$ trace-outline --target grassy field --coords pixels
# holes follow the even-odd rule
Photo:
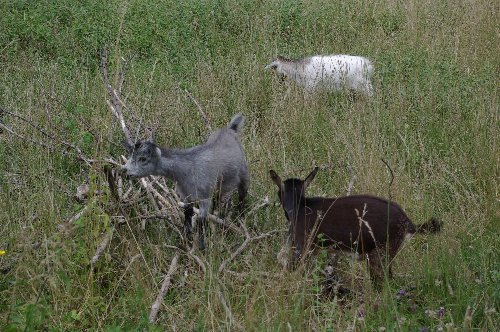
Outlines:
[[[178,236],[166,224],[170,221],[152,218],[142,225],[137,216],[150,208],[147,199],[126,208],[125,224],[118,226],[116,216],[123,214],[106,189],[102,162],[87,167],[64,148],[17,118],[4,113],[0,122],[21,136],[0,129],[0,250],[6,251],[0,258],[0,331],[66,330],[128,330],[189,331],[216,330],[281,331],[498,331],[500,295],[499,120],[498,92],[500,72],[499,3],[485,0],[333,1],[88,1],[6,1],[0,4],[0,108],[20,114],[58,138],[77,145],[90,158],[120,157],[123,135],[106,102],[107,94],[99,68],[99,50],[106,44],[110,53],[111,69],[115,73],[122,57],[128,60],[123,99],[128,107],[124,114],[134,134],[140,123],[139,137],[154,127],[159,144],[185,148],[202,142],[208,130],[185,89],[191,92],[217,128],[226,125],[234,113],[242,112],[247,119],[242,139],[251,170],[250,206],[257,204],[266,196],[277,202],[276,191],[267,173],[272,167],[283,177],[305,177],[315,164],[324,166],[309,190],[309,195],[345,195],[352,171],[356,176],[353,192],[390,196],[402,206],[417,225],[436,215],[445,223],[441,234],[417,237],[406,243],[394,262],[394,277],[378,290],[371,285],[365,265],[342,256],[336,267],[351,295],[326,298],[322,296],[322,270],[328,257],[322,250],[299,269],[285,272],[275,258],[286,240],[283,232],[251,243],[220,275],[217,268],[244,241],[240,236],[215,231],[211,236],[206,254],[197,253],[207,263],[205,274],[187,255],[181,255],[173,286],[163,301],[156,325],[148,322],[149,312],[175,251],[165,245],[180,245]],[[345,93],[320,94],[307,99],[299,89],[262,69],[277,54],[293,57],[336,53],[366,55],[375,63],[374,98],[357,98]],[[272,205],[248,216],[244,221],[255,234],[288,228],[282,208]],[[117,228],[101,260],[92,268],[89,262],[102,238],[115,223]],[[83,204],[74,199],[76,188],[86,180],[91,188],[90,198]],[[71,230],[57,227],[81,210],[85,204],[89,207]],[[390,187],[391,176],[382,158],[393,168],[394,180]]]

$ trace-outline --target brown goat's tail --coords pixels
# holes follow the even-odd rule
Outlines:
[[[442,222],[439,220],[435,218],[431,218],[429,221],[423,224],[417,226],[417,232],[420,233],[436,233],[440,231],[441,231],[442,226]]]

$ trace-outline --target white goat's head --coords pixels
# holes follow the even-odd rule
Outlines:
[[[273,59],[273,61],[267,65],[266,65],[264,69],[268,70],[273,69],[271,70],[275,70],[278,72],[282,72],[281,67],[282,69],[283,64],[293,62],[293,60],[291,60],[285,57],[281,56],[277,56],[277,58]]]

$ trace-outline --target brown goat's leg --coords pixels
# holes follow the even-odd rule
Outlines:
[[[297,267],[298,263],[300,263],[300,261],[302,254],[303,248],[304,246],[303,241],[295,239],[297,240],[293,241],[295,242],[292,246],[293,250],[292,267],[295,268]]]
[[[379,288],[382,284],[384,276],[383,267],[383,254],[379,249],[374,249],[367,254],[367,262],[369,270],[370,276],[376,287]]]

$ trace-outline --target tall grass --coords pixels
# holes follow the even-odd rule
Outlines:
[[[200,143],[207,132],[196,108],[182,90],[187,88],[199,101],[215,126],[224,126],[233,114],[241,111],[248,118],[242,141],[251,167],[250,204],[267,195],[275,199],[275,190],[267,174],[271,167],[285,176],[303,177],[317,164],[327,165],[310,187],[310,195],[344,195],[352,168],[357,177],[353,192],[389,196],[402,205],[417,225],[434,214],[444,220],[444,231],[439,235],[417,237],[407,243],[394,262],[395,277],[380,290],[372,289],[364,264],[344,258],[340,264],[344,280],[353,293],[345,298],[327,299],[320,296],[325,253],[318,253],[303,269],[282,273],[275,257],[284,242],[284,233],[254,243],[228,267],[233,273],[217,274],[218,266],[242,240],[237,237],[213,233],[205,257],[209,264],[205,275],[188,259],[181,259],[181,267],[164,302],[156,325],[149,324],[146,317],[174,252],[164,244],[178,244],[178,239],[160,219],[149,222],[144,227],[132,221],[117,231],[101,262],[93,270],[89,266],[90,257],[119,212],[105,192],[100,164],[89,169],[59,148],[47,149],[28,140],[45,140],[26,124],[5,115],[1,120],[27,139],[0,132],[0,248],[8,252],[0,258],[0,330],[220,330],[242,329],[283,331],[394,330],[403,331],[472,329],[490,331],[498,328],[500,285],[498,189],[499,169],[498,82],[499,73],[498,4],[490,1],[363,1],[147,1],[64,1],[4,1],[0,7],[0,106],[23,115],[62,138],[80,146],[86,154],[95,158],[121,155],[121,131],[107,108],[105,91],[98,68],[98,50],[106,44],[110,49],[116,66],[120,57],[130,58],[124,90],[129,111],[125,114],[132,128],[156,128],[158,142],[171,146],[189,146]],[[369,100],[338,93],[305,98],[300,89],[282,82],[262,68],[278,53],[294,57],[317,54],[344,53],[368,56],[376,63],[375,96]],[[273,206],[245,220],[257,232],[288,228],[281,208]],[[83,207],[72,196],[83,180],[90,183],[89,209],[68,234],[57,227]],[[221,289],[238,324],[231,325],[215,290]],[[396,178],[389,189],[390,175],[381,158],[390,164]]]

